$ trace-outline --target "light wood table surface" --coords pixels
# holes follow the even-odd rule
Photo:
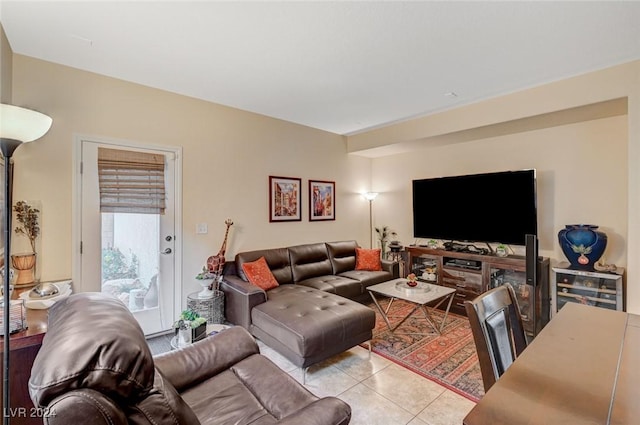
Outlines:
[[[640,316],[627,313],[573,303],[568,303],[557,314],[463,420],[463,425],[564,424],[579,425],[583,424],[616,425],[639,423],[640,413]]]

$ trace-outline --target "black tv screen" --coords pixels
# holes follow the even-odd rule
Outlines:
[[[506,244],[525,245],[525,235],[530,234],[537,235],[536,184],[536,174],[534,169],[510,171],[413,180],[413,225],[415,238],[436,239],[448,241],[477,242],[497,242]]]

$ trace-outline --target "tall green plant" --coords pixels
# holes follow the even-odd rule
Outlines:
[[[389,228],[387,225],[382,227],[375,227],[376,232],[381,246],[381,257],[384,258],[386,257],[386,249],[389,237],[396,237],[397,233]]]

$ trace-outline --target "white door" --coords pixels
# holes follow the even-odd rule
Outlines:
[[[80,189],[80,274],[79,279],[81,291],[107,292],[119,298],[127,305],[139,322],[146,336],[170,329],[179,312],[181,285],[176,260],[180,247],[176,240],[176,171],[179,167],[179,151],[154,149],[92,140],[79,139],[81,164]],[[164,156],[165,194],[165,213],[143,213],[101,212],[98,171],[98,147],[150,153]]]

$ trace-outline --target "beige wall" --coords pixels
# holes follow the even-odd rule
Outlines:
[[[8,41],[2,25],[0,25],[0,103],[11,103],[12,91],[12,75],[13,53]]]
[[[542,254],[551,257],[554,263],[565,259],[555,240],[558,231],[566,224],[585,222],[597,224],[608,233],[610,241],[606,253],[606,260],[627,267],[627,311],[640,314],[640,217],[637,212],[640,204],[640,60],[417,119],[348,137],[348,152],[374,157],[372,184],[375,190],[390,191],[386,204],[382,195],[376,202],[377,221],[393,225],[397,222],[405,242],[412,242],[410,209],[411,203],[409,182],[410,178],[535,167],[538,171],[540,241]],[[616,98],[626,102],[626,114],[620,115],[620,103]]]
[[[42,204],[41,279],[70,278],[72,271],[72,255],[78,248],[72,246],[72,154],[74,135],[85,135],[165,146],[181,146],[183,150],[183,274],[185,294],[200,289],[193,279],[209,256],[218,252],[224,235],[224,220],[231,217],[235,223],[230,232],[227,258],[232,258],[238,251],[328,240],[355,239],[366,245],[368,239],[368,205],[358,193],[369,190],[370,160],[346,154],[346,145],[343,137],[282,121],[157,90],[19,55],[14,55],[13,100],[15,104],[33,107],[53,117],[53,127],[42,140],[22,146],[15,154],[15,199],[40,200]],[[302,181],[302,222],[268,223],[268,175],[301,177]],[[308,222],[308,183],[309,179],[336,181],[336,220],[328,222]],[[195,235],[196,223],[208,222],[209,234]]]
[[[189,283],[205,257],[217,251],[222,238],[224,218],[234,218],[227,258],[242,250],[332,239],[356,238],[363,244],[368,242],[367,203],[357,194],[370,188],[384,192],[375,202],[375,223],[395,227],[404,243],[411,243],[410,180],[414,178],[532,167],[538,170],[539,207],[541,253],[556,262],[564,259],[555,239],[559,229],[565,224],[580,222],[598,223],[610,238],[605,260],[627,266],[628,311],[640,313],[640,285],[635,284],[640,274],[640,219],[635,212],[640,206],[640,183],[637,168],[640,158],[640,61],[634,62],[357,135],[344,137],[20,56],[13,55],[13,102],[46,112],[54,118],[54,126],[41,142],[23,146],[16,154],[16,197],[43,201],[42,278],[49,279],[68,277],[71,271],[72,145],[74,133],[160,145],[184,147],[184,264],[185,294],[197,288]],[[303,190],[303,222],[269,224],[267,220],[267,175],[301,176],[305,190],[308,178],[337,181],[337,222],[307,223],[307,192]],[[464,132],[552,113],[622,98],[629,103],[626,115],[606,113],[569,122],[522,128],[475,138]],[[195,236],[195,223],[208,222],[210,234]],[[386,155],[370,160],[359,155],[378,156],[384,150]],[[412,153],[396,154],[398,147],[409,149]]]
[[[557,241],[557,233],[565,224],[580,223],[598,224],[607,234],[609,241],[605,255],[607,261],[622,266],[626,265],[627,211],[627,116],[613,117],[470,142],[446,145],[375,159],[373,167],[373,187],[382,193],[376,200],[376,223],[390,225],[398,231],[400,240],[413,244],[411,179],[535,168],[537,173],[539,243],[540,255],[551,257],[553,266],[559,261],[566,261]],[[507,199],[495,199],[495,213],[504,215],[505,221],[519,219],[510,215]],[[492,197],[491,188],[487,188],[486,197]],[[473,205],[469,205],[468,213],[473,214]],[[438,208],[437,199],[434,199],[434,208]]]

